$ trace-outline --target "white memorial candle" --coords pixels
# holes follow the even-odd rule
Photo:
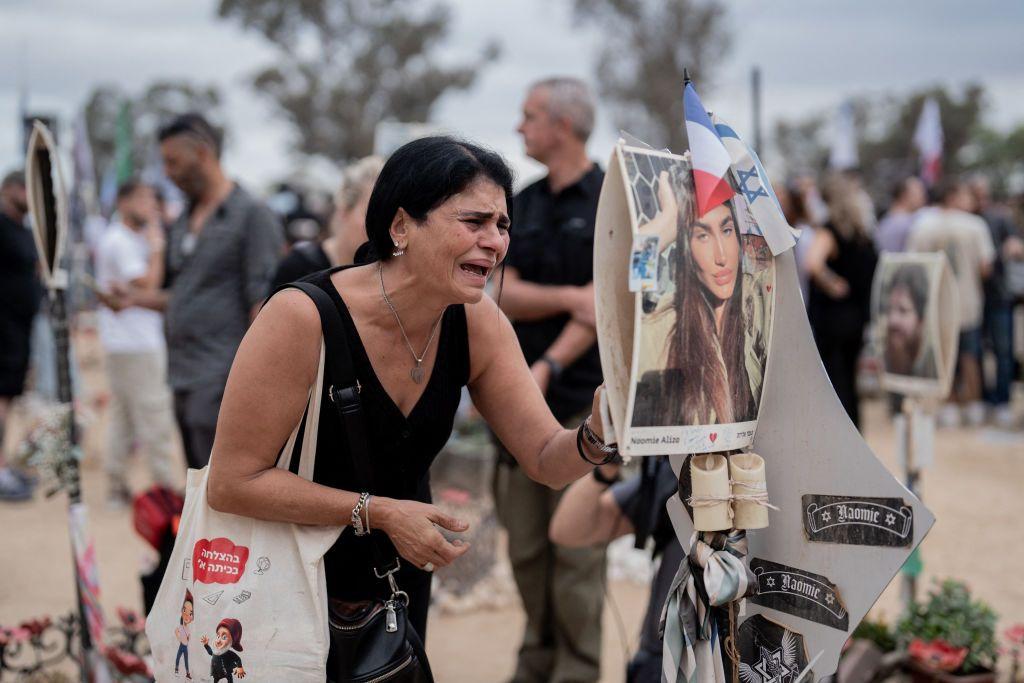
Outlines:
[[[755,496],[762,499],[764,503],[768,503],[765,473],[765,463],[762,457],[755,453],[743,453],[729,456],[729,468],[733,483],[732,492],[736,498],[733,502],[734,518],[733,523],[735,528],[749,530],[769,527],[768,511],[765,505],[748,497]]]
[[[691,504],[693,508],[694,528],[698,531],[716,531],[727,530],[733,527],[730,512],[729,497],[731,493],[730,488],[728,466],[725,456],[714,454],[705,454],[692,457],[690,466],[691,478]]]

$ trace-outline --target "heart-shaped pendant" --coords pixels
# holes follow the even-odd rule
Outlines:
[[[422,367],[418,362],[410,371],[410,375],[413,381],[418,384],[423,381],[424,372]]]

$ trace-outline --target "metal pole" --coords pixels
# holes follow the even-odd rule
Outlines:
[[[761,109],[761,74],[759,66],[753,66],[751,75],[752,116],[753,118],[752,124],[754,145],[754,150],[760,158],[764,159],[764,152],[762,144]]]
[[[905,423],[904,436],[905,478],[907,488],[911,493],[920,498],[917,488],[920,472],[915,461],[915,444],[913,436],[914,417],[918,404],[914,399],[904,396],[902,400],[902,408]],[[908,571],[903,571],[903,582],[901,591],[904,603],[909,606],[916,598],[917,577],[915,573]]]
[[[57,350],[55,361],[57,373],[58,401],[68,407],[68,442],[72,450],[78,442],[78,436],[73,405],[73,390],[70,369],[70,334],[66,290],[55,289],[51,291],[50,305],[50,313]],[[76,549],[72,542],[72,560],[80,627],[80,641],[79,664],[82,681],[91,680],[91,665],[90,658],[93,647],[87,614],[81,590],[82,582]],[[64,467],[68,468],[67,473],[69,510],[81,502],[80,470],[78,461],[69,453]]]

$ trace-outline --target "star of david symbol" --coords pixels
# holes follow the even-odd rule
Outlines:
[[[821,516],[823,521],[828,522],[831,520],[831,516],[829,512],[825,511],[826,512],[823,512]]]
[[[782,647],[771,650],[760,646],[760,658],[753,668],[761,677],[762,683],[784,683],[792,678],[797,672],[784,662]]]
[[[892,513],[887,513],[886,518],[886,524],[890,526],[891,526],[895,523],[896,519],[895,515]]]
[[[740,189],[743,193],[748,203],[753,204],[758,197],[767,197],[769,196],[765,188],[761,185],[752,190],[748,188],[748,182],[752,179],[756,179],[760,184],[760,179],[755,167],[752,167],[747,171],[738,170],[737,172]]]
[[[828,604],[830,606],[834,604],[835,599],[833,594],[829,593],[830,594],[827,594],[825,599]]]
[[[770,587],[774,587],[775,585],[775,579],[772,577],[770,577],[766,579],[766,585]]]

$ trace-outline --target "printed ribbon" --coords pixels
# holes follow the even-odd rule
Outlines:
[[[734,530],[729,533],[711,532],[695,533],[691,539],[690,550],[674,578],[662,613],[659,630],[664,642],[663,679],[669,683],[726,683],[722,654],[722,638],[710,609],[742,599],[751,592],[756,583],[744,560],[747,554],[746,531]],[[699,591],[693,571],[700,571],[703,586]]]

